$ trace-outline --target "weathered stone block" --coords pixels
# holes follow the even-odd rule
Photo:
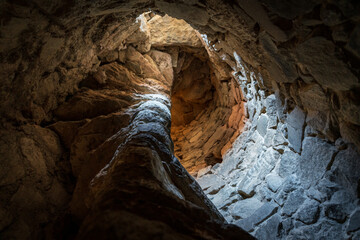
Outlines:
[[[282,213],[283,213],[289,216],[296,212],[305,200],[306,198],[304,195],[304,190],[301,188],[300,188],[289,194],[289,195],[282,209]]]
[[[301,181],[304,186],[308,186],[316,184],[316,183],[325,173],[329,164],[332,160],[333,155],[336,153],[337,149],[332,145],[318,138],[306,137],[303,143],[303,150],[300,159],[299,170],[299,174]]]
[[[301,150],[303,133],[303,128],[305,119],[305,115],[301,109],[297,107],[295,107],[295,109],[288,115],[287,119],[288,135],[288,139],[291,145],[294,149],[298,154]]]
[[[319,212],[319,202],[314,200],[308,199],[306,199],[306,200],[302,206],[301,206],[296,215],[296,219],[297,219],[306,224],[310,224],[316,222]]]
[[[281,222],[281,218],[279,214],[274,214],[276,215],[271,216],[267,221],[263,223],[260,227],[255,233],[255,237],[260,240],[262,239],[266,240],[267,239],[277,239],[279,232],[278,233],[280,222]]]
[[[272,173],[268,175],[265,178],[268,188],[272,190],[270,191],[276,192],[282,184],[283,183],[283,179],[276,174]]]
[[[270,216],[275,213],[278,208],[278,206],[275,202],[271,201],[266,203],[252,214],[251,216],[245,219],[236,221],[234,223],[242,228],[247,231],[254,229],[254,227]]]
[[[347,149],[341,151],[337,154],[331,167],[331,171],[333,172],[336,177],[333,181],[344,187],[344,189],[351,189],[353,194],[356,195],[358,187],[356,183],[357,183],[360,177],[360,156],[353,145],[349,145]]]
[[[280,159],[280,163],[278,171],[279,171],[279,175],[282,177],[286,177],[290,175],[295,172],[299,164],[300,156],[300,155],[292,151],[287,149],[282,155]]]
[[[250,216],[259,208],[263,205],[263,203],[254,197],[252,198],[248,198],[237,202],[233,204],[229,207],[229,212],[233,215],[234,219],[244,219]]]
[[[213,175],[204,175],[204,176],[197,179],[197,181],[203,190],[206,190],[210,188],[219,188],[219,189],[225,185],[225,183],[221,178],[216,175],[212,174]]]

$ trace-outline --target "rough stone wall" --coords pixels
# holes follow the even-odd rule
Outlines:
[[[175,17],[184,19],[202,33],[207,34],[207,39],[218,55],[229,62],[234,62],[234,51],[257,72],[261,73],[261,88],[274,92],[273,83],[277,83],[281,93],[298,106],[312,115],[311,123],[316,129],[333,141],[341,135],[346,141],[355,143],[359,148],[359,106],[357,97],[359,86],[358,3],[343,1],[324,2],[320,0],[295,2],[263,0],[249,4],[245,1],[223,2],[215,0],[204,3],[196,1],[190,3],[158,1],[125,2],[121,4],[111,1],[106,3],[95,1],[90,4],[85,1],[78,1],[71,4],[59,1],[49,2],[38,1],[24,2],[1,2],[3,24],[1,78],[5,79],[1,89],[1,115],[21,124],[31,119],[37,123],[51,120],[51,111],[70,94],[77,92],[77,84],[91,71],[95,71],[100,63],[98,55],[102,61],[117,56],[119,50],[134,39],[125,40],[137,30],[138,25],[132,23],[139,14],[149,10],[165,12]],[[319,103],[314,106],[313,101],[305,101],[310,98]],[[19,94],[9,94],[15,88]],[[145,33],[144,42],[147,37]]]
[[[124,49],[131,43],[142,54],[150,48],[145,43],[149,35],[138,32],[139,24],[134,24],[136,17],[150,9],[184,19],[202,33],[208,35],[204,38],[217,55],[233,68],[237,66],[234,50],[256,75],[255,89],[264,91],[265,95],[249,103],[251,113],[251,104],[261,106],[260,99],[275,93],[284,99],[287,117],[304,112],[306,125],[312,127],[315,131],[303,132],[296,128],[299,118],[286,128],[296,134],[287,138],[290,151],[300,155],[299,165],[307,171],[297,177],[304,180],[307,176],[329,180],[329,184],[336,183],[341,186],[350,181],[353,187],[359,186],[354,176],[358,158],[350,144],[345,150],[338,140],[339,149],[332,146],[340,136],[348,143],[354,143],[359,150],[359,16],[359,3],[352,1],[278,1],[270,0],[248,1],[121,1],[50,1],[34,0],[30,1],[1,1],[0,70],[1,85],[0,90],[1,140],[1,180],[5,179],[1,187],[1,215],[7,216],[1,222],[1,230],[23,234],[26,239],[32,231],[35,236],[46,223],[56,215],[62,215],[75,180],[68,179],[77,168],[76,164],[84,160],[79,158],[70,172],[69,155],[76,156],[76,151],[63,150],[72,142],[77,128],[88,121],[70,123],[59,132],[68,131],[70,137],[59,144],[59,139],[50,129],[44,128],[61,119],[61,114],[72,108],[72,96],[86,105],[89,91],[82,92],[79,83],[94,73],[95,86],[104,79],[103,72],[97,71],[100,66],[118,60],[122,64],[126,56]],[[325,185],[322,193],[330,194],[321,202],[321,222],[308,226],[302,226],[296,219],[280,224],[287,227],[295,222],[300,227],[290,233],[295,236],[300,231],[313,232],[328,229],[331,224],[340,229],[337,233],[349,230],[350,236],[358,227],[358,212],[349,215],[354,201],[346,208],[339,207],[339,194],[331,194],[337,186]],[[74,114],[79,114],[76,120],[98,117],[97,113],[109,114],[137,101],[116,96],[104,96],[104,92],[93,91],[90,96],[96,95],[94,106],[78,107]],[[254,119],[254,125],[261,126],[256,132],[265,136],[273,132],[264,127],[270,118],[267,110]],[[110,133],[102,130],[86,133],[87,129],[82,129],[85,138],[99,134],[99,142],[95,141],[95,148],[103,140],[105,148]],[[338,151],[337,155],[329,163],[326,158],[319,167],[316,161],[307,164],[306,159],[318,160],[320,156],[333,155]],[[49,188],[59,192],[60,203],[54,206]],[[323,177],[308,171],[316,168],[325,169],[330,166]],[[267,211],[274,205],[270,202],[270,208],[265,207],[253,217],[268,215]],[[244,71],[236,71],[235,75],[243,80],[250,79]],[[276,213],[267,226],[277,225],[279,217]],[[299,192],[292,192],[287,199],[298,199]],[[317,152],[323,145],[332,150]],[[240,196],[256,194],[242,190]],[[105,110],[100,107],[105,102],[111,102]],[[80,139],[78,147],[89,150],[89,146],[83,146]],[[20,232],[13,229],[21,229],[16,224],[25,226],[25,230]],[[273,149],[272,154],[280,156],[281,151]],[[306,137],[299,143],[299,132]],[[254,133],[250,135],[255,139],[262,139]],[[317,145],[321,147],[312,150],[309,146]],[[255,167],[248,175],[258,171]],[[27,146],[31,146],[32,151],[26,151]],[[116,151],[117,142],[111,150]],[[29,206],[19,210],[18,206]],[[64,107],[58,108],[66,101]],[[93,90],[94,86],[86,86]],[[103,199],[101,193],[98,199]],[[330,207],[325,211],[325,205]],[[52,183],[47,182],[48,177]]]
[[[227,224],[217,210],[202,192],[199,186],[174,157],[172,151],[173,147],[170,135],[170,98],[168,94],[171,83],[167,82],[165,76],[166,71],[159,71],[161,64],[156,65],[155,57],[150,58],[137,52],[133,47],[129,46],[126,51],[125,66],[115,62],[100,66],[99,72],[104,73],[99,85],[94,89],[84,89],[91,92],[93,99],[72,98],[68,103],[72,105],[82,105],[84,100],[101,116],[89,119],[77,132],[70,146],[71,152],[70,160],[77,182],[70,205],[71,213],[82,221],[78,234],[76,239],[97,239],[105,237],[109,239],[118,239],[125,236],[131,239],[141,239],[159,235],[164,239],[192,239],[201,238],[208,239],[215,238],[230,239],[240,237],[250,238],[239,228]],[[98,96],[91,91],[104,96],[107,103],[113,105],[111,95],[127,93],[117,100],[132,99],[134,102],[117,112],[104,115],[106,104],[97,105]],[[55,123],[52,127],[74,125],[73,121]],[[67,109],[65,116],[73,116],[73,107]],[[109,97],[104,90],[112,90]],[[156,52],[163,55],[168,53]],[[69,137],[65,134],[63,138]]]
[[[212,165],[222,161],[222,156],[241,132],[245,118],[242,94],[238,83],[231,74],[231,68],[226,62],[222,62],[218,55],[208,48],[201,35],[185,22],[168,16],[155,15],[150,20],[144,20],[142,26],[149,29],[151,46],[171,55],[172,64],[168,63],[168,71],[174,78],[171,90],[171,116],[172,120],[171,135],[174,145],[174,154],[191,175],[196,175],[197,171],[205,166]],[[165,66],[164,57],[158,57],[160,64]],[[149,56],[153,56],[156,50],[152,50]]]
[[[65,215],[67,208],[67,204],[71,198],[73,186],[72,176],[69,173],[71,167],[58,136],[51,130],[35,125],[26,125],[15,128],[1,129],[0,133],[1,137],[0,144],[1,161],[0,166],[0,220],[0,236],[4,239],[19,239],[40,238],[48,233],[52,234],[52,227],[50,223],[59,216]],[[41,225],[43,228],[42,232],[38,231]]]
[[[222,161],[222,155],[230,148],[232,143],[241,132],[244,122],[245,116],[241,90],[239,84],[230,76],[229,66],[225,63],[220,64],[218,56],[209,55],[202,46],[203,51],[205,51],[205,62],[198,60],[193,60],[189,62],[190,66],[185,70],[183,74],[178,74],[174,82],[179,82],[179,84],[174,84],[172,91],[172,120],[171,135],[174,142],[174,146],[175,154],[190,174],[195,175],[199,169],[209,165],[213,165]],[[219,79],[215,71],[229,71]]]
[[[173,82],[173,60],[180,64],[178,58],[163,51],[151,49],[149,42],[156,43],[156,38],[149,38],[149,30],[144,24],[150,16],[144,15],[138,18],[136,23],[126,29],[121,48],[100,53],[96,57],[101,65],[81,79],[74,88],[75,93],[63,99],[58,96],[55,109],[47,116],[50,120],[41,120],[41,116],[29,115],[28,122],[16,128],[9,119],[3,118],[3,123],[12,128],[8,130],[2,129],[3,136],[1,150],[2,177],[1,194],[1,238],[32,239],[46,238],[73,239],[97,239],[101,238],[114,239],[126,237],[132,239],[149,239],[159,235],[163,239],[252,239],[252,237],[235,225],[227,224],[225,220],[201,189],[195,180],[190,176],[173,155],[173,145],[170,135],[170,93]],[[8,112],[8,117],[17,112],[16,108]]]
[[[207,1],[204,5],[198,2],[191,4],[156,2],[156,6],[160,9],[175,17],[183,18],[201,32],[207,34],[206,39],[215,52],[231,66],[235,65],[234,51],[257,73],[261,73],[260,88],[272,92],[276,92],[277,84],[281,94],[285,96],[291,104],[295,105],[309,113],[308,123],[330,140],[334,141],[340,136],[348,142],[353,142],[359,149],[359,104],[356,97],[359,87],[359,73],[358,20],[359,4],[346,1],[333,1],[329,2],[321,1],[257,1],[249,2],[241,0],[230,2]],[[176,11],[181,8],[189,11]]]
[[[287,106],[286,101],[277,90],[274,94],[266,94],[263,90],[259,90],[259,84],[258,77],[238,61],[239,70],[250,77],[245,79],[238,78],[245,95],[247,101],[246,105],[249,119],[244,128],[243,132],[235,141],[232,148],[223,156],[223,162],[203,169],[198,172],[197,180],[205,192],[227,220],[241,227],[259,239],[358,239],[360,235],[358,217],[360,212],[359,203],[360,156],[357,152],[355,144],[347,144],[340,138],[333,142],[325,139],[307,123],[308,116],[297,106],[291,109]]]

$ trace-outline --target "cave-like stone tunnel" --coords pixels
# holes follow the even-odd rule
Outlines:
[[[0,239],[234,239],[324,239],[360,239],[360,2],[347,0],[178,0],[137,0],[127,1],[105,0],[1,0],[0,8]]]

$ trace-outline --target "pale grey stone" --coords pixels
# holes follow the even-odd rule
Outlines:
[[[317,219],[319,214],[319,202],[310,199],[306,199],[306,200],[302,206],[301,206],[296,215],[296,219],[297,219],[306,224],[310,224],[316,222]]]
[[[219,211],[223,216],[228,223],[232,223],[234,220],[232,216],[227,212],[229,211],[222,210],[220,209]]]
[[[199,170],[197,174],[197,178],[203,177],[202,176],[207,174],[211,172],[211,165],[208,166],[204,168]]]
[[[240,165],[246,166],[243,168],[248,168],[254,164],[257,160],[259,156],[263,151],[263,145],[262,141],[258,141],[254,143],[253,142],[246,144],[246,149],[243,153],[242,155],[245,159],[243,159],[244,163]],[[246,155],[246,158],[245,157]]]
[[[289,192],[293,191],[298,188],[300,184],[300,180],[298,179],[297,175],[293,174],[285,178],[284,184],[283,184],[282,188],[285,192],[289,193]]]
[[[317,130],[315,130],[312,126],[311,127],[308,123],[305,128],[304,135],[304,137],[311,137],[311,136],[313,137],[317,135],[318,134]]]
[[[286,107],[283,103],[281,99],[280,91],[278,90],[276,90],[275,93],[276,99],[275,97],[276,103],[276,110],[278,119],[282,122],[284,122],[286,118]]]
[[[268,96],[267,97],[265,100],[265,105],[267,113],[268,114],[273,115],[271,114],[276,114],[277,110],[276,95],[274,94],[272,94]]]
[[[337,184],[329,180],[329,178],[325,177],[319,181],[317,185],[314,186],[315,188],[316,189],[324,195],[324,199],[327,200],[331,198],[334,193],[340,189],[340,186]]]
[[[301,109],[297,107],[295,107],[292,112],[288,115],[287,120],[288,135],[288,139],[291,145],[294,149],[298,154],[301,150],[303,133],[303,128],[305,120],[305,115]]]
[[[258,209],[263,205],[263,203],[257,199],[253,197],[254,198],[250,198],[239,201],[233,204],[229,207],[229,211],[232,215],[234,219],[244,219],[250,216]]]
[[[332,145],[320,139],[311,137],[306,137],[304,140],[304,144],[302,153],[300,158],[299,171],[300,179],[304,186],[308,187],[308,186],[316,184],[325,173],[330,162],[331,162],[332,158],[336,151],[336,148]]]
[[[277,126],[277,102],[276,95],[274,94],[270,94],[265,100],[265,102],[266,112],[269,118],[268,124],[268,128],[272,128]]]
[[[287,143],[286,137],[285,139],[282,129],[282,126],[279,126],[276,131],[276,135],[275,133],[273,140],[272,139],[274,147],[275,146],[288,144]]]
[[[275,202],[271,201],[272,202],[268,202],[263,205],[258,209],[249,217],[248,218],[236,221],[234,223],[242,228],[247,231],[254,229],[254,227],[266,219],[270,216],[275,213],[278,208],[278,206]]]
[[[281,190],[277,192],[274,199],[277,204],[281,206],[283,206],[285,202],[287,195],[289,194],[285,192],[286,191]]]
[[[342,225],[335,222],[326,220],[327,219],[323,219],[320,221],[319,219],[318,223],[310,225],[303,225],[295,226],[295,228],[291,231],[289,235],[286,239],[302,239],[306,240],[311,239],[319,239],[323,240],[332,239],[345,239],[342,235]]]
[[[241,180],[245,177],[244,172],[244,171],[240,169],[236,169],[230,173],[227,178],[228,184],[235,187]]]
[[[282,185],[283,181],[283,179],[276,174],[272,173],[268,174],[270,175],[267,175],[265,179],[268,187],[270,189],[274,192],[276,192],[281,185]]]
[[[296,170],[299,164],[300,159],[300,155],[292,151],[287,149],[282,155],[280,159],[280,163],[278,171],[279,171],[279,175],[282,177],[286,177],[294,173]]]
[[[254,99],[250,99],[252,100],[248,100],[245,104],[246,110],[247,108],[248,114],[250,116],[248,116],[251,121],[253,121],[255,113],[256,113],[255,102],[257,101]]]
[[[357,184],[356,184],[360,177],[360,156],[357,151],[353,145],[349,145],[347,149],[339,152],[336,156],[331,169],[333,173],[334,177],[333,181],[337,183],[346,189],[351,189],[353,194],[357,194]]]
[[[267,113],[268,117],[268,129],[272,128],[276,128],[278,123],[278,119],[276,113],[275,114],[271,114]]]
[[[225,177],[227,177],[233,170],[237,169],[237,165],[242,162],[242,158],[238,155],[242,154],[238,152],[230,155],[227,155],[223,160],[223,161],[216,170],[216,173]]]
[[[272,201],[270,200],[274,199],[275,194],[265,185],[262,185],[259,190],[259,193],[263,200],[264,199],[268,201]]]
[[[213,195],[219,192],[219,190],[221,190],[225,185],[227,183],[222,180],[220,180],[220,181],[214,184],[207,189],[203,191],[207,194]]]
[[[257,99],[253,99],[254,103],[253,107],[255,108],[254,111],[254,115],[252,119],[251,118],[252,122],[253,125],[255,126],[253,127],[257,126],[257,122],[259,119],[260,114],[261,114],[260,110],[262,109],[262,104],[261,102],[256,100]]]
[[[313,187],[311,187],[311,188],[307,190],[307,196],[312,199],[314,199],[320,202],[326,201],[325,200],[326,196],[324,194],[317,190]]]
[[[300,183],[299,180],[295,174],[289,176],[284,179],[284,182],[276,194],[274,200],[281,206],[283,206],[287,197],[289,193],[299,188]]]
[[[268,148],[260,157],[258,162],[263,165],[259,166],[261,167],[260,173],[261,179],[265,179],[264,178],[275,166],[280,156],[279,152],[278,152],[271,148]]]
[[[262,240],[276,239],[279,233],[279,227],[281,219],[280,215],[278,214],[274,214],[274,215],[270,217],[267,221],[262,224],[261,225],[255,233],[255,237],[260,240],[264,239]]]
[[[257,123],[257,130],[262,137],[264,137],[267,131],[268,125],[268,116],[265,114],[261,114]]]
[[[261,155],[256,161],[254,165],[248,170],[244,178],[237,185],[239,193],[245,198],[253,196],[255,193],[255,187],[261,183],[264,179],[266,175],[270,173],[274,168],[278,158],[279,158],[280,154],[273,149],[269,148],[264,152]]]
[[[263,138],[258,131],[253,131],[253,132],[249,134],[249,136],[248,140],[254,142],[254,143],[263,142]],[[259,149],[261,150],[262,148],[260,147]]]
[[[268,129],[266,134],[264,138],[264,144],[266,147],[270,147],[274,145],[273,140],[275,137],[275,135],[277,131],[274,129]]]
[[[252,197],[255,193],[255,187],[261,183],[261,180],[257,178],[247,174],[245,178],[237,185],[237,189],[240,195],[245,198]]]
[[[304,195],[304,190],[301,188],[290,193],[287,199],[286,200],[281,212],[289,216],[296,212],[300,206],[304,202],[306,198]]]
[[[216,164],[212,166],[211,171],[213,173],[215,173],[218,168],[220,167],[220,163],[216,163]]]
[[[286,235],[287,235],[290,230],[294,227],[293,224],[292,219],[290,218],[286,218],[286,220],[285,218],[281,224],[282,225],[282,229]]]
[[[208,195],[213,197],[212,198],[211,200],[215,206],[219,209],[221,209],[241,199],[241,198],[238,193],[237,194],[236,188],[226,185],[216,194],[214,195]]]
[[[356,195],[352,194],[351,192],[346,189],[347,190],[343,189],[342,190],[336,191],[331,197],[330,201],[331,203],[340,204],[350,203],[355,201],[356,199]]]
[[[346,239],[344,238],[342,229],[343,225],[341,224],[339,224],[333,221],[323,220],[325,221],[321,221],[316,224],[315,223],[315,228],[316,228],[314,232],[316,233],[315,238],[316,239]]]
[[[200,178],[197,179],[197,181],[203,190],[206,190],[210,188],[210,187],[214,188],[219,188],[225,185],[225,183],[221,178],[216,175],[212,174],[208,175],[205,175]]]

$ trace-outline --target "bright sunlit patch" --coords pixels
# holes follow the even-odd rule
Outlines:
[[[201,34],[200,33],[201,37],[208,47],[210,47],[210,43],[206,34]]]
[[[141,14],[136,18],[136,19],[135,23],[140,23],[140,31],[142,32],[146,32],[148,29],[146,22],[145,15],[145,13]]]
[[[240,82],[241,81],[247,81],[246,72],[245,67],[243,66],[241,57],[234,51],[233,53],[236,63],[236,71],[238,72],[235,77],[234,72],[233,74],[236,79]]]

